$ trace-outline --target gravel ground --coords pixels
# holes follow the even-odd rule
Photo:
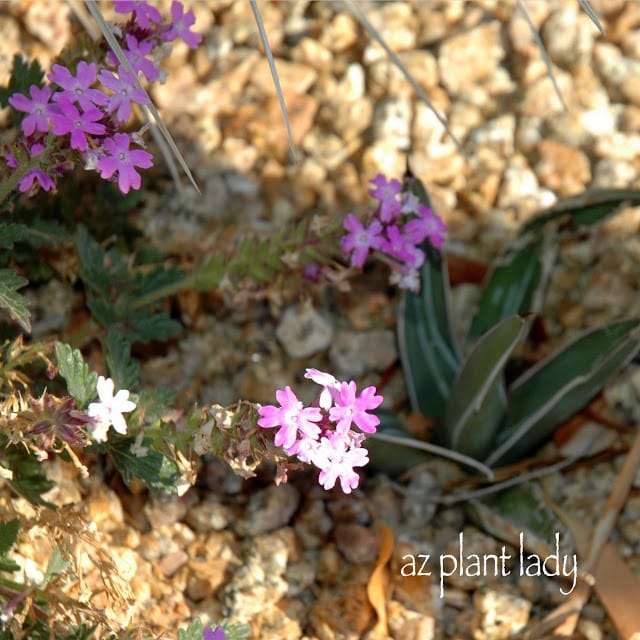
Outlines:
[[[168,81],[152,93],[204,195],[177,194],[161,168],[151,175],[137,224],[167,254],[196,258],[214,251],[225,229],[270,231],[309,215],[340,215],[367,204],[368,180],[379,172],[400,178],[408,161],[451,230],[447,251],[487,262],[508,245],[518,227],[540,209],[590,187],[640,187],[640,3],[617,0],[590,0],[608,32],[603,37],[574,0],[525,2],[545,44],[567,109],[560,102],[526,22],[510,0],[365,3],[366,14],[446,119],[464,148],[461,154],[444,128],[351,15],[336,2],[261,2],[260,7],[280,75],[298,154],[297,163],[288,163],[288,141],[248,1],[216,0],[193,5],[204,44],[194,53],[178,46],[167,63]],[[91,484],[80,480],[59,460],[50,464],[61,486],[50,499],[97,525],[95,537],[120,568],[122,601],[109,612],[111,619],[175,636],[175,628],[198,614],[205,622],[225,616],[252,625],[253,638],[322,640],[390,637],[399,640],[439,638],[507,638],[563,601],[557,580],[449,576],[441,599],[438,575],[401,579],[397,569],[404,555],[452,553],[463,530],[468,553],[499,553],[502,543],[471,525],[460,505],[434,510],[417,499],[460,474],[452,465],[436,460],[399,490],[385,475],[372,475],[353,498],[321,491],[307,473],[276,489],[268,473],[248,482],[235,478],[216,460],[203,463],[200,485],[178,500],[108,485],[96,473]],[[274,389],[299,384],[305,366],[325,367],[373,385],[396,362],[394,300],[383,271],[375,270],[353,281],[349,292],[284,292],[262,304],[239,304],[221,311],[219,297],[179,298],[185,336],[164,355],[149,354],[142,365],[145,382],[178,389],[181,403],[230,403],[241,397],[271,403]],[[630,209],[583,238],[563,243],[544,311],[549,346],[585,328],[640,311],[636,290],[640,268],[639,209]],[[66,4],[34,1],[0,4],[0,83],[15,52],[38,57],[45,69],[71,36],[72,13]],[[547,477],[543,488],[583,523],[596,520],[623,460],[618,458]],[[396,535],[388,593],[389,636],[370,632],[377,618],[365,591],[380,549],[379,524],[384,521]],[[640,477],[612,539],[619,552],[640,578]],[[627,423],[639,419],[640,374],[634,366],[605,392],[606,413]],[[578,629],[589,640],[618,637],[597,598],[590,599]],[[34,304],[63,310],[57,327],[64,327],[71,312],[71,291],[56,282]],[[388,383],[387,404],[397,406],[407,399],[397,366]],[[474,286],[458,286],[453,298],[458,315],[468,317]],[[36,571],[46,545],[30,542],[19,551]],[[98,591],[100,570],[87,549],[85,586]],[[91,604],[105,606],[104,594],[97,594]],[[297,336],[302,314],[307,332]]]

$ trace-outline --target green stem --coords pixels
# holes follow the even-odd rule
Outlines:
[[[198,272],[185,276],[182,280],[172,283],[141,296],[134,301],[131,308],[136,309],[140,308],[172,295],[195,288],[198,277]]]

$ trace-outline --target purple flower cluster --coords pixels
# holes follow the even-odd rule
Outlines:
[[[419,287],[419,276],[418,271],[425,261],[425,253],[417,246],[428,238],[433,246],[439,249],[446,238],[446,225],[431,209],[422,204],[412,192],[402,190],[402,184],[396,179],[388,180],[383,174],[379,174],[370,182],[375,186],[368,192],[380,203],[366,227],[353,213],[348,214],[344,221],[343,225],[347,233],[341,240],[341,247],[344,253],[350,257],[350,264],[354,267],[362,267],[371,251],[376,249],[391,258],[395,268],[392,277],[392,282],[402,287],[417,291]]]
[[[109,51],[103,66],[80,61],[74,70],[54,63],[47,77],[51,84],[43,87],[31,85],[28,96],[18,93],[11,96],[8,101],[13,108],[26,114],[21,124],[24,138],[15,150],[5,153],[4,158],[9,168],[18,169],[24,162],[33,165],[20,179],[18,187],[21,192],[29,191],[36,184],[47,192],[54,188],[56,178],[78,155],[88,169],[96,169],[104,179],[116,179],[122,194],[141,187],[141,177],[136,168],[150,168],[153,163],[152,153],[139,149],[130,149],[131,143],[140,139],[139,135],[118,131],[130,119],[132,103],[150,104],[149,95],[137,84],[136,76],[122,66],[114,54]],[[132,1],[114,0],[115,12],[132,14],[123,31],[122,50],[132,69],[152,83],[161,76],[155,60],[151,57],[162,44],[181,38],[190,48],[196,48],[202,37],[190,30],[195,20],[192,10],[185,12],[181,2],[174,0],[171,5],[171,23],[163,24],[159,10],[143,0]],[[33,162],[41,154],[42,160]]]
[[[345,382],[338,381],[332,374],[313,369],[306,369],[305,377],[323,387],[316,405],[305,407],[289,386],[275,392],[280,407],[269,405],[260,407],[258,425],[264,428],[279,427],[274,439],[276,446],[281,446],[288,455],[294,455],[303,462],[312,464],[320,469],[319,482],[327,490],[333,488],[338,478],[344,492],[349,493],[359,485],[359,476],[353,469],[368,464],[368,452],[361,446],[366,433],[375,433],[379,418],[366,412],[375,409],[382,403],[383,397],[376,394],[376,388],[370,385],[358,395],[355,381]],[[360,431],[352,430],[354,424]]]

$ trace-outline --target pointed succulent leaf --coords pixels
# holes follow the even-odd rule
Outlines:
[[[497,429],[503,418],[506,400],[503,384],[503,370],[514,348],[523,339],[527,322],[521,317],[513,316],[503,320],[480,338],[473,348],[453,383],[446,407],[444,419],[436,433],[438,439],[451,448],[470,456],[475,457],[486,455],[491,446]]]
[[[459,359],[454,345],[448,310],[449,286],[446,263],[442,255],[431,246],[425,247],[426,260],[421,272],[421,289],[419,293],[406,292],[401,299],[398,324],[398,337],[400,354],[413,410],[438,421],[442,416],[451,383],[457,372],[459,365]]]
[[[640,348],[640,318],[614,322],[582,334],[525,373],[512,384],[509,390],[509,404],[504,423],[497,437],[497,447],[485,461],[490,466],[506,464],[525,456],[548,437],[557,427],[587,404],[619,370],[633,358]]]
[[[483,289],[478,307],[467,336],[467,342],[472,342],[506,317],[531,312],[537,313],[540,297],[539,293],[546,280],[543,276],[544,244],[540,238],[526,243],[509,251],[494,266]]]
[[[530,551],[536,553],[542,557],[548,557],[550,553],[549,546],[554,543],[557,532],[562,540],[569,539],[568,533],[557,517],[544,501],[540,491],[533,485],[531,486],[517,486],[502,491],[481,501],[473,500],[466,505],[466,510],[472,522],[496,538],[519,548],[521,535],[525,547]]]
[[[640,190],[632,189],[596,189],[586,191],[580,194],[561,201],[535,217],[521,229],[521,235],[532,233],[539,234],[548,223],[553,222],[559,230],[574,232],[582,228],[591,226],[617,213],[623,208],[640,205]]]

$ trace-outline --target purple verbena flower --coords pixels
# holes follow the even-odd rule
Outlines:
[[[371,249],[379,247],[381,238],[382,226],[379,221],[374,220],[366,229],[354,214],[350,213],[345,219],[343,223],[344,227],[349,233],[342,238],[341,245],[343,252],[348,253],[353,252],[351,259],[351,265],[355,267],[362,267]]]
[[[25,193],[31,190],[36,182],[45,192],[54,189],[55,185],[54,180],[40,167],[34,167],[26,172],[19,181],[18,186],[20,192]],[[29,152],[32,159],[41,153],[45,148],[41,143],[36,143],[31,146]],[[14,155],[11,154],[15,163],[15,169],[18,165]]]
[[[155,81],[159,76],[159,71],[153,62],[146,57],[154,49],[154,44],[149,41],[144,41],[138,42],[137,38],[129,33],[125,37],[126,46],[121,47],[125,56],[135,73],[142,72],[149,82]],[[107,55],[108,62],[114,67],[118,67],[118,61],[116,56],[110,51]]]
[[[379,248],[390,256],[401,262],[412,260],[414,246],[411,242],[403,233],[398,225],[394,224],[386,227],[386,237],[381,242]]]
[[[335,405],[329,411],[329,416],[331,420],[336,422],[336,433],[345,434],[354,422],[364,433],[374,433],[380,421],[378,417],[366,412],[375,409],[383,402],[383,397],[376,394],[376,389],[372,386],[365,388],[360,395],[356,396],[357,387],[354,381],[341,383],[339,391],[333,394]]]
[[[377,188],[369,190],[369,194],[380,202],[380,219],[384,222],[388,223],[395,219],[400,213],[403,205],[398,201],[397,196],[401,193],[402,185],[397,179],[388,180],[383,174],[379,174],[369,182]]]
[[[394,269],[390,277],[391,284],[394,284],[401,288],[410,290],[416,293],[418,293],[420,289],[420,277],[417,269],[404,269],[398,270]]]
[[[203,630],[203,640],[226,640],[226,635],[224,629],[220,626],[216,626],[215,628],[211,627],[208,627]]]
[[[113,0],[114,8],[117,13],[133,13],[136,21],[139,27],[146,30],[153,27],[153,25],[158,24],[162,21],[162,16],[159,10],[144,0]]]
[[[280,427],[274,438],[275,445],[288,449],[293,445],[297,438],[299,432],[309,437],[316,438],[321,431],[317,424],[322,418],[322,413],[318,407],[304,407],[290,387],[286,386],[283,390],[276,390],[276,398],[281,406],[268,405],[260,407],[258,425],[264,428]]]
[[[60,135],[71,134],[70,143],[71,148],[77,150],[84,151],[88,148],[87,134],[96,135],[103,135],[106,130],[105,125],[98,122],[104,117],[103,112],[93,106],[87,109],[82,114],[74,105],[69,102],[61,102],[51,106],[51,114],[50,118],[53,125],[53,133]]]
[[[50,81],[60,86],[63,90],[53,94],[53,102],[76,102],[85,111],[96,105],[104,105],[108,97],[100,90],[90,88],[96,79],[96,64],[80,61],[77,66],[75,78],[67,67],[56,64],[52,65],[52,72],[47,76]]]
[[[440,217],[429,208],[421,204],[418,212],[425,226],[426,234],[434,248],[440,249],[446,239],[447,227]]]
[[[418,198],[412,191],[407,191],[402,194],[402,206],[401,213],[408,214],[418,214],[418,209],[421,203],[420,203]]]
[[[106,109],[108,113],[116,112],[116,120],[121,123],[127,121],[131,114],[131,102],[135,102],[139,104],[150,104],[150,99],[147,93],[136,85],[136,80],[134,75],[126,71],[123,67],[119,67],[117,76],[114,72],[106,70],[101,71],[99,75],[100,82],[106,87],[115,93],[107,98]]]
[[[195,32],[190,31],[190,27],[195,23],[195,17],[192,9],[185,13],[182,3],[177,0],[173,0],[171,7],[171,14],[172,18],[170,27],[162,36],[162,40],[167,41],[172,41],[180,37],[191,49],[195,49],[199,45],[202,40],[202,36]]]
[[[49,129],[49,103],[52,91],[51,87],[47,86],[40,88],[36,85],[31,85],[29,91],[31,99],[19,93],[13,94],[8,100],[9,104],[17,110],[29,114],[21,123],[22,130],[25,135],[30,136],[36,131],[46,133]]]
[[[150,168],[153,163],[153,155],[143,150],[129,150],[131,140],[129,135],[122,133],[117,133],[111,138],[106,138],[103,145],[106,155],[98,160],[96,167],[100,172],[102,178],[109,179],[117,172],[119,189],[124,194],[128,193],[130,188],[139,189],[141,184],[141,178],[134,167]]]

